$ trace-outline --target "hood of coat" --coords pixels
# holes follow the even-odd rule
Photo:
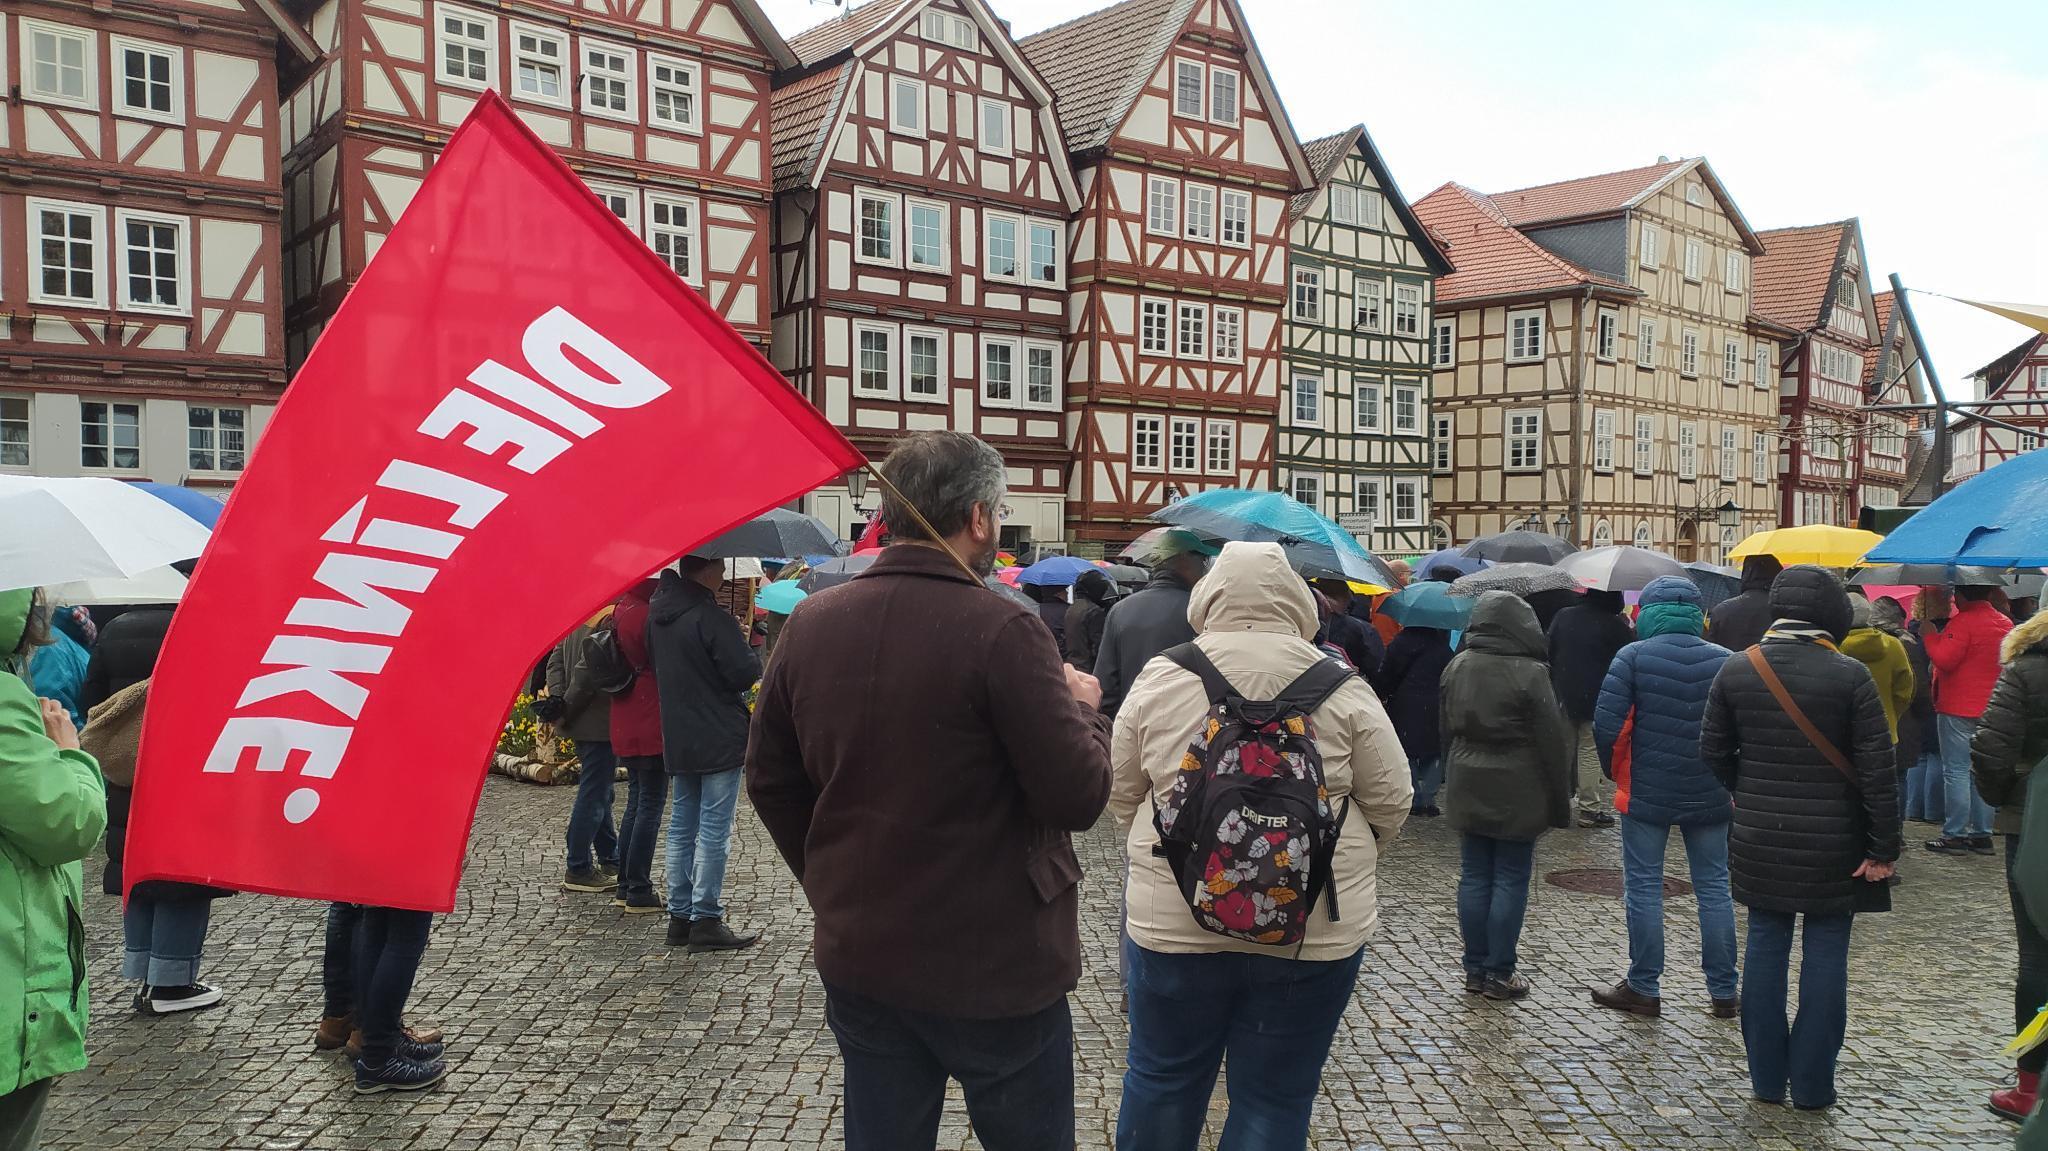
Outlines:
[[[1476,602],[1462,640],[1462,649],[1494,654],[1542,659],[1547,653],[1546,640],[1533,608],[1518,596],[1504,591],[1488,591]]]
[[[1851,592],[1849,596],[1851,609],[1851,629],[1866,629],[1872,627],[1872,606],[1869,600],[1859,593]]]
[[[1905,610],[1898,600],[1888,596],[1880,596],[1871,603],[1870,626],[1892,636],[1903,638],[1905,629]]]
[[[707,589],[673,571],[664,571],[650,602],[651,617],[654,622],[664,624],[673,622],[690,609],[710,600],[713,594]]]
[[[1850,630],[1842,639],[1838,647],[1841,652],[1866,664],[1874,664],[1885,658],[1888,635],[1873,627],[1857,627]]]
[[[1852,612],[1846,588],[1839,576],[1830,570],[1816,565],[1801,564],[1785,569],[1772,581],[1769,604],[1775,620],[1794,620],[1822,629],[1838,643],[1852,627]]]
[[[35,588],[0,591],[0,662],[13,657],[22,643],[34,597]]]
[[[1076,601],[1084,599],[1099,605],[1106,603],[1115,593],[1115,586],[1104,573],[1098,570],[1092,570],[1081,573],[1074,586]]]
[[[1763,590],[1768,591],[1777,577],[1784,569],[1781,561],[1770,555],[1756,555],[1746,559],[1743,564],[1741,591]]]
[[[1291,635],[1310,641],[1316,634],[1320,623],[1316,604],[1302,578],[1290,567],[1280,545],[1273,543],[1228,542],[1209,571],[1191,593],[1187,620],[1198,634],[1248,631]]]
[[[2028,651],[2048,644],[2048,609],[2037,613],[2013,628],[2004,638],[2001,649],[2001,663],[2009,663],[2019,655]]]

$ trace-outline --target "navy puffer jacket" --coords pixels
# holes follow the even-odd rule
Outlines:
[[[1644,588],[1637,628],[1646,637],[1623,647],[1609,667],[1598,700],[1594,724],[1596,742],[1606,773],[1617,782],[1616,809],[1631,818],[1665,826],[1723,824],[1734,818],[1730,793],[1699,758],[1699,731],[1711,685],[1731,652],[1700,637],[1703,622],[1698,589],[1683,577],[1662,577]]]

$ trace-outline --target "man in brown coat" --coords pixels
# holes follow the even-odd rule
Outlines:
[[[1068,833],[1092,827],[1109,797],[1109,725],[1099,714],[1096,680],[1063,664],[1049,632],[1027,607],[990,592],[961,569],[963,562],[985,578],[994,561],[1006,479],[1001,456],[971,435],[935,432],[906,438],[883,467],[895,490],[880,511],[894,540],[872,567],[850,582],[810,597],[790,616],[759,695],[746,760],[748,795],[815,911],[815,957],[845,1067],[844,1138],[849,1151],[902,1151],[934,1147],[948,1077],[960,1081],[975,1131],[988,1151],[1044,1151],[1075,1146],[1072,1028],[1066,997],[1079,980],[1077,889],[1081,871]],[[920,510],[941,539],[930,539],[902,504]]]

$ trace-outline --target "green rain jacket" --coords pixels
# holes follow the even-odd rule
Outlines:
[[[80,862],[99,840],[106,824],[105,788],[95,760],[81,751],[59,749],[45,734],[36,695],[11,670],[0,670],[0,1096],[33,1082],[84,1068],[87,1000]],[[0,591],[0,652],[13,652],[21,641],[32,593],[25,591]]]

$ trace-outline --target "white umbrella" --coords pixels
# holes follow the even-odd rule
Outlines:
[[[1625,545],[1616,545],[1573,553],[1557,561],[1555,567],[1591,588],[1609,591],[1641,590],[1654,580],[1666,576],[1688,577],[1685,567],[1673,558],[1652,550]]]
[[[199,555],[207,545],[208,530],[171,504],[129,484],[112,479],[0,476],[0,588],[32,587],[100,577],[128,577]]]
[[[55,604],[96,606],[126,606],[180,603],[187,586],[187,578],[173,568],[166,566],[152,569],[134,577],[96,577],[45,586],[46,598]]]

